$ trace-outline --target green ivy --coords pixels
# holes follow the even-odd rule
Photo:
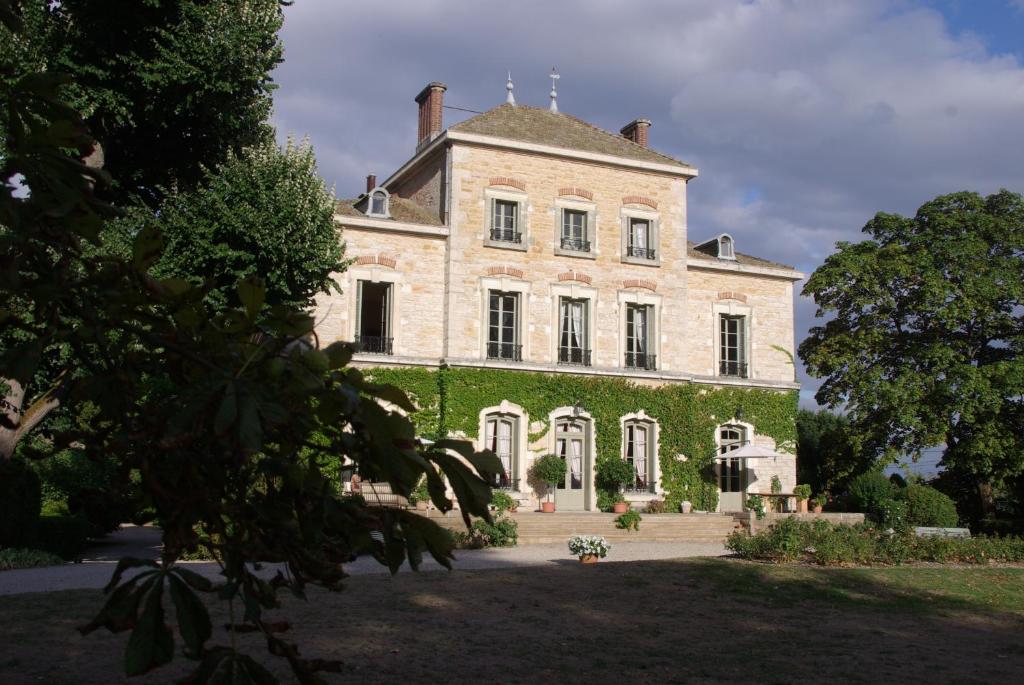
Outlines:
[[[418,368],[376,368],[367,372],[373,381],[397,385],[412,395],[420,410],[411,416],[421,436],[434,438],[457,432],[469,438],[477,438],[480,410],[507,400],[522,407],[531,422],[544,422],[545,428],[529,435],[531,443],[546,435],[549,413],[557,408],[580,403],[593,418],[597,450],[595,466],[607,460],[620,458],[621,435],[620,416],[641,411],[659,422],[659,454],[662,485],[669,510],[678,510],[680,501],[691,500],[695,509],[714,510],[717,506],[717,489],[714,476],[715,429],[732,418],[742,405],[744,422],[753,425],[758,434],[771,437],[781,449],[792,448],[796,440],[795,421],[798,397],[796,392],[738,388],[714,388],[689,384],[676,384],[657,387],[643,386],[629,380],[507,370],[444,368],[437,370]],[[686,462],[675,459],[678,454],[686,455]]]

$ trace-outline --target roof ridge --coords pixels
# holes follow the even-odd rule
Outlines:
[[[471,127],[472,123],[500,110],[528,110],[539,113],[543,116],[561,116],[570,122],[581,125],[588,130],[597,133],[619,143],[626,143],[640,152],[657,157],[672,164],[692,168],[692,165],[655,149],[641,145],[630,139],[599,127],[574,115],[563,112],[551,112],[547,109],[531,105],[502,103],[485,111],[450,126],[448,130],[458,130],[465,127]],[[624,157],[620,154],[607,153],[617,157]],[[554,143],[553,147],[566,147]],[[496,134],[484,134],[499,137],[503,136]]]

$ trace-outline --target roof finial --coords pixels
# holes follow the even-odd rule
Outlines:
[[[513,93],[514,85],[512,80],[510,70],[508,73],[508,79],[506,85],[507,94],[506,103],[515,106],[515,99]]]
[[[560,77],[555,68],[553,67],[551,71],[550,76],[552,83],[552,88],[550,94],[551,100],[549,110],[556,113],[558,112],[556,82]]]

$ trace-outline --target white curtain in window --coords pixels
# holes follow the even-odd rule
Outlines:
[[[643,250],[647,248],[647,222],[633,222],[633,241],[634,247],[639,250]]]
[[[572,453],[570,463],[570,470],[573,489],[582,487],[582,441],[574,438],[571,442]]]
[[[495,451],[499,458],[506,474],[508,478],[512,479],[512,426],[510,421],[500,421],[498,424],[497,447]]]
[[[570,311],[571,317],[570,322],[571,344],[572,348],[581,349],[584,347],[583,342],[584,338],[583,321],[583,308],[584,306],[582,302],[575,302],[570,305]]]
[[[644,354],[647,349],[647,307],[637,307],[634,311],[634,325],[635,347],[635,352],[639,354]]]
[[[634,457],[633,461],[638,481],[645,485],[647,482],[647,429],[643,427],[637,426],[634,431]]]

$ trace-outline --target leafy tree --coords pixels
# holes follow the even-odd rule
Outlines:
[[[810,277],[803,294],[815,297],[819,317],[832,317],[825,325],[814,327],[798,350],[811,373],[825,379],[816,397],[821,404],[845,407],[854,433],[869,452],[891,458],[900,453],[918,454],[927,447],[945,444],[943,464],[969,474],[982,509],[990,509],[992,488],[1024,471],[1024,356],[1024,200],[1021,195],[1003,190],[986,198],[968,191],[941,196],[923,205],[913,218],[879,212],[864,228],[870,239],[859,243],[839,243],[838,250]]]
[[[217,165],[226,160],[226,154],[273,138],[267,122],[271,109],[272,71],[282,60],[282,47],[277,34],[283,20],[279,0],[145,0],[63,1],[25,0],[25,14],[35,16],[39,6],[48,7],[49,24],[30,23],[26,51],[47,56],[47,69],[72,76],[71,104],[85,115],[86,123],[105,151],[106,167],[119,184],[103,191],[122,205],[127,197],[139,197],[152,208],[158,207],[164,188],[192,189],[204,178],[200,164]]]
[[[866,455],[859,449],[849,430],[849,421],[842,415],[825,410],[814,411],[800,410],[797,415],[797,482],[810,485],[814,493],[829,492],[838,495],[845,491],[850,479],[870,469],[874,461],[871,455]]]
[[[129,259],[105,252],[101,229],[112,208],[99,201],[93,188],[107,183],[106,175],[78,159],[94,143],[76,112],[60,99],[60,75],[29,74],[2,88],[0,99],[7,110],[8,153],[0,167],[0,275],[0,325],[27,333],[25,343],[0,349],[0,377],[24,383],[37,370],[45,350],[61,340],[81,373],[63,376],[67,404],[89,403],[96,411],[84,450],[91,455],[111,455],[140,476],[139,486],[161,523],[164,547],[160,561],[121,559],[107,588],[108,602],[84,630],[131,631],[124,662],[127,676],[145,673],[182,654],[197,663],[191,682],[273,682],[270,672],[236,647],[236,632],[260,632],[271,654],[286,659],[301,682],[313,682],[318,671],[337,669],[339,664],[300,657],[298,647],[281,637],[288,626],[268,619],[282,589],[301,596],[310,583],[337,590],[345,579],[342,564],[355,551],[368,550],[394,571],[406,560],[417,568],[425,552],[446,566],[452,560],[450,536],[438,525],[411,512],[368,506],[361,498],[341,497],[323,470],[341,456],[354,463],[366,479],[385,481],[406,497],[425,474],[434,506],[450,511],[444,479],[451,485],[468,527],[471,514],[490,521],[488,482],[502,467],[493,454],[474,453],[467,443],[441,440],[427,448],[419,447],[411,421],[387,406],[414,409],[397,388],[369,384],[358,370],[346,366],[354,351],[341,342],[322,350],[305,343],[314,325],[309,313],[265,302],[266,290],[258,278],[238,283],[238,307],[210,308],[201,289],[180,278],[156,278],[148,272],[161,253],[162,235],[150,225],[138,234]],[[213,583],[175,562],[201,544],[221,565],[224,583]],[[228,602],[230,623],[218,640],[201,593]],[[52,434],[55,450],[67,449],[82,436],[74,429]],[[0,428],[16,431],[26,419],[21,412],[0,413]],[[174,608],[181,652],[165,619],[167,603]],[[283,569],[270,576],[254,571],[257,562],[276,562]],[[0,0],[0,17],[9,27],[18,23],[5,0]],[[17,196],[10,181],[22,177],[30,193]]]
[[[326,291],[333,283],[331,274],[345,269],[339,233],[333,221],[334,199],[318,175],[314,153],[309,144],[294,145],[290,142],[284,150],[271,141],[228,155],[226,163],[206,173],[202,185],[193,192],[172,191],[165,202],[156,224],[164,234],[165,248],[153,271],[155,276],[205,279],[212,288],[210,295],[213,304],[237,303],[234,287],[241,278],[258,275],[266,282],[268,304],[286,304],[298,307],[309,306],[315,293]]]

